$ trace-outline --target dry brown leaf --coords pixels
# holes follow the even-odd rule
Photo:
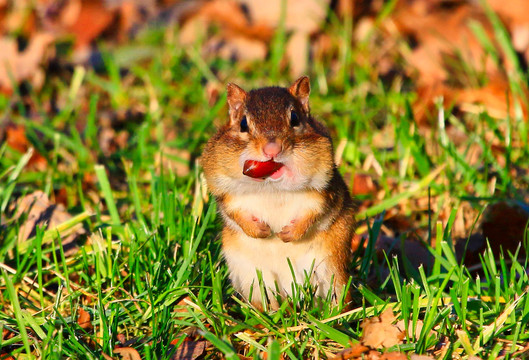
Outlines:
[[[0,53],[0,91],[9,94],[13,91],[13,86],[24,80],[29,80],[36,89],[41,87],[44,77],[43,72],[39,66],[49,45],[54,41],[54,36],[48,33],[39,33],[32,36],[28,46],[24,51],[19,51],[17,43],[15,39],[6,37],[0,38],[0,49],[3,49]]]
[[[405,336],[403,332],[396,326],[393,323],[395,319],[392,309],[386,309],[380,316],[366,319],[361,325],[363,329],[362,344],[373,348],[390,347],[401,343]]]
[[[197,358],[202,355],[205,351],[207,343],[204,339],[199,341],[184,341],[176,351],[174,355],[170,360],[193,360]]]
[[[27,217],[26,222],[22,225],[20,229],[18,241],[23,242],[35,234],[37,226],[47,225],[48,230],[53,228],[73,217],[66,211],[63,205],[51,203],[47,195],[41,191],[36,191],[19,199],[15,216],[17,218],[27,213]],[[79,235],[85,232],[81,224],[78,224],[70,230],[68,235],[63,237],[62,241],[62,245],[66,254],[71,254],[77,251],[75,240]]]
[[[84,329],[92,329],[93,327],[91,320],[90,314],[86,311],[84,309],[80,308],[79,310],[79,314],[77,322],[80,327]]]
[[[112,351],[116,354],[120,355],[122,360],[142,360],[140,355],[136,349],[129,347],[124,347],[120,348],[116,348]]]

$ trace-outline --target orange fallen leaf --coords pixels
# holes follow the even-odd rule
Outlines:
[[[21,153],[26,153],[31,146],[26,136],[25,128],[21,125],[9,124],[6,128],[6,141],[9,147]],[[45,171],[47,164],[47,160],[40,154],[34,150],[33,154],[28,162],[28,166],[36,169],[40,171]]]
[[[516,117],[515,99],[511,91],[509,83],[507,79],[502,75],[496,74],[489,76],[488,82],[485,86],[477,88],[472,88],[468,87],[461,89],[453,90],[453,97],[454,101],[462,110],[473,113],[480,113],[486,110],[488,114],[496,118],[504,118],[508,116]],[[522,102],[522,110],[526,113],[527,109]],[[528,89],[521,89],[526,92]]]
[[[38,33],[32,37],[27,47],[23,51],[19,51],[16,39],[4,37],[0,38],[0,49],[3,49],[0,53],[0,91],[8,94],[12,93],[14,87],[21,81],[26,80],[30,81],[35,88],[41,87],[45,75],[39,66],[48,47],[54,40],[54,36],[48,33]]]
[[[9,330],[5,328],[3,329],[2,338],[3,340],[7,340],[15,336],[15,333],[14,333]]]
[[[203,354],[206,348],[207,342],[208,341],[202,340],[198,341],[184,341],[179,347],[176,352],[170,360],[193,360],[197,358]]]
[[[371,176],[367,174],[356,173],[353,180],[352,195],[359,195],[376,194],[377,190],[376,186]]]
[[[392,309],[387,309],[378,317],[367,318],[362,324],[363,332],[361,343],[372,348],[390,347],[402,343],[405,336],[403,332],[398,327],[393,324],[395,317]]]
[[[188,305],[186,301],[190,301],[192,299],[188,296],[186,296],[180,300],[176,305],[175,308],[175,312],[183,313],[187,313],[188,312],[187,307]]]
[[[124,347],[120,348],[116,348],[112,351],[116,354],[120,355],[122,360],[142,360],[140,355],[136,349],[129,347]]]
[[[329,360],[339,360],[352,359],[360,357],[369,350],[369,348],[363,345],[359,344],[356,344],[352,347],[344,350],[339,353],[334,357]]]
[[[117,13],[116,9],[111,9],[105,5],[104,0],[82,0],[80,8],[78,11],[77,17],[67,29],[71,33],[75,35],[75,47],[78,49],[88,46],[94,40],[106,29],[113,23]]]
[[[84,309],[80,308],[79,310],[79,314],[77,322],[80,327],[84,329],[91,329],[94,327],[93,326],[90,320],[91,320],[90,314],[86,311]]]

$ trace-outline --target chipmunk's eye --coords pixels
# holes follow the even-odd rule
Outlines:
[[[245,116],[243,116],[240,123],[240,132],[248,132],[249,130],[247,121],[247,117]]]
[[[290,125],[293,127],[299,126],[300,124],[299,116],[298,115],[296,111],[292,110],[290,116]]]

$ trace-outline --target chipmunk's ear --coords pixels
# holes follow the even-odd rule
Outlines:
[[[292,84],[288,90],[295,97],[299,100],[304,110],[308,112],[309,110],[310,81],[308,76],[302,76]]]
[[[241,110],[244,103],[247,97],[247,93],[241,88],[235,84],[231,83],[227,83],[227,99],[229,107],[230,118],[234,115],[240,110]]]

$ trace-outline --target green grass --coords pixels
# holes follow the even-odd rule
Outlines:
[[[108,51],[105,57],[107,75],[77,68],[69,79],[51,77],[41,92],[31,94],[33,110],[41,116],[39,121],[2,101],[1,116],[26,127],[27,136],[35,149],[49,161],[44,172],[27,166],[32,153],[20,154],[4,144],[0,148],[0,198],[2,222],[0,229],[0,260],[3,270],[0,279],[0,326],[13,335],[0,343],[0,352],[17,358],[72,359],[99,359],[119,345],[118,335],[123,335],[144,359],[170,359],[184,338],[208,340],[210,344],[204,358],[238,359],[237,353],[256,359],[267,353],[268,359],[326,357],[359,342],[362,335],[361,320],[389,308],[412,329],[422,320],[423,329],[392,350],[423,354],[430,353],[442,341],[449,344],[434,355],[444,359],[474,355],[494,360],[500,352],[508,358],[529,340],[529,309],[527,259],[518,254],[484,252],[478,271],[469,271],[454,255],[452,224],[468,203],[477,217],[485,206],[503,198],[527,199],[528,176],[514,176],[510,169],[527,167],[529,151],[525,119],[491,119],[487,114],[455,116],[447,109],[439,109],[442,119],[425,135],[420,133],[409,107],[417,94],[403,89],[407,80],[402,77],[389,84],[375,78],[371,66],[350,66],[370,49],[364,43],[339,56],[339,72],[331,73],[325,60],[317,60],[311,72],[313,89],[311,100],[313,113],[330,126],[335,142],[345,141],[340,170],[350,181],[368,159],[380,165],[381,173],[373,166],[366,170],[386,190],[384,198],[358,213],[360,228],[370,228],[366,251],[355,260],[353,281],[354,305],[352,311],[330,306],[327,298],[318,306],[309,285],[297,286],[293,301],[284,302],[277,312],[259,312],[237,297],[230,285],[220,251],[220,221],[214,201],[207,196],[200,168],[195,160],[214,127],[227,119],[224,93],[211,107],[203,86],[206,82],[223,84],[237,77],[247,89],[276,79],[284,86],[291,81],[278,69],[285,40],[278,35],[270,58],[265,64],[251,64],[241,68],[222,60],[203,60],[196,49],[181,49],[169,32],[150,30],[130,45],[132,49],[153,49],[159,56],[147,62],[137,59],[124,48]],[[384,262],[375,255],[374,242],[385,220],[394,211],[414,218],[413,229],[427,229],[434,264],[414,270],[393,258],[387,258],[388,274],[379,273]],[[55,229],[39,229],[27,242],[18,242],[18,234],[27,218],[16,216],[16,199],[41,189],[55,202],[63,191],[67,211],[75,217]],[[111,128],[129,135],[125,144],[108,153],[98,138],[101,117],[116,115]],[[71,256],[61,247],[61,237],[80,223],[87,233],[79,238],[80,250]],[[52,88],[65,106],[56,114],[43,110]],[[462,144],[453,142],[442,125],[448,120],[467,137]],[[507,169],[500,165],[490,148],[491,138],[506,150]],[[328,32],[337,43],[351,40],[344,27],[331,24]],[[412,202],[431,196],[433,211],[415,210]],[[90,313],[92,328],[82,328],[77,324],[80,308]],[[475,143],[482,149],[475,164],[468,164],[469,153]],[[189,163],[189,173],[179,175],[171,165]],[[520,70],[509,79],[516,90],[524,76]],[[496,23],[498,40],[506,47],[505,31]],[[179,149],[191,156],[189,161],[165,149]],[[368,280],[378,271],[379,281],[374,284]],[[132,114],[123,120],[118,116],[127,110]],[[129,70],[125,76],[118,70],[124,66]],[[22,104],[16,94],[11,101]],[[441,213],[449,208],[449,219]]]

